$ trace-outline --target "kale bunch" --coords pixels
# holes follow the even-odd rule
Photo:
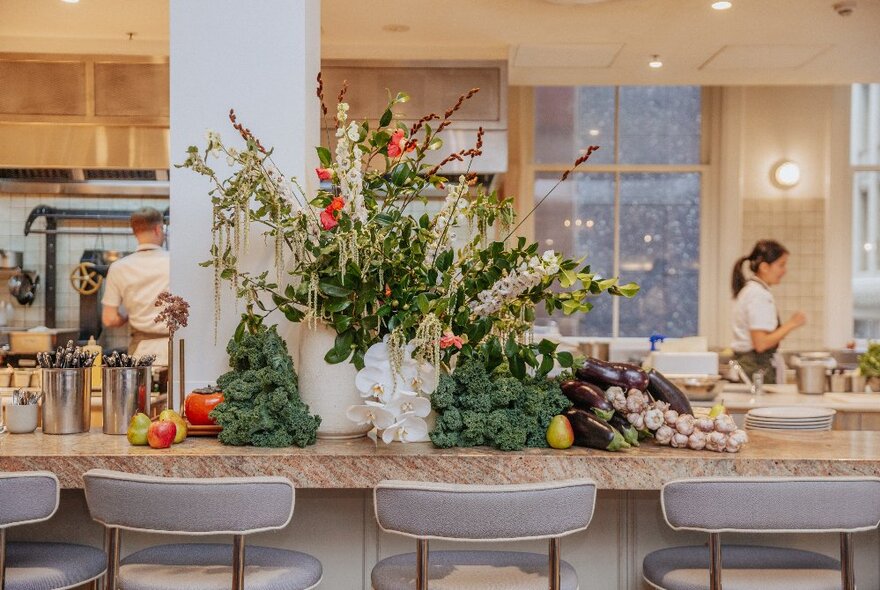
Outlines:
[[[297,376],[285,342],[278,334],[275,326],[268,328],[260,326],[256,333],[242,333],[228,343],[227,350],[231,370],[218,378],[217,383],[223,392],[224,400],[209,414],[222,429],[218,439],[224,444],[239,446],[250,445],[261,447],[282,447],[294,445],[301,447],[315,443],[317,430],[322,418],[309,414],[309,408],[299,397]]]
[[[436,426],[430,433],[431,440],[438,447],[445,448],[459,446],[465,447],[487,445],[506,451],[520,450],[524,447],[547,447],[546,430],[552,418],[572,405],[562,393],[558,382],[544,378],[520,380],[512,376],[505,365],[489,373],[480,359],[471,358],[460,364],[451,375],[442,376],[438,386],[431,396],[432,407],[439,413]]]

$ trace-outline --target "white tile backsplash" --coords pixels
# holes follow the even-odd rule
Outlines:
[[[0,299],[9,301],[15,306],[15,314],[10,326],[26,328],[44,324],[45,284],[45,234],[24,235],[24,224],[31,210],[41,204],[57,208],[71,209],[133,210],[147,205],[162,210],[168,207],[168,198],[77,197],[34,194],[30,195],[14,195],[2,194],[0,198],[0,248],[24,252],[24,263],[27,270],[36,270],[41,277],[36,300],[32,306],[24,307],[15,302],[4,285],[0,285]],[[56,304],[56,325],[60,327],[77,327],[79,323],[79,296],[70,285],[69,276],[85,249],[114,249],[130,251],[136,247],[134,236],[85,236],[59,235],[57,243]],[[100,344],[109,348],[126,346],[128,340],[127,327],[103,331]],[[125,231],[129,226],[125,223],[114,223],[111,229]],[[41,219],[34,224],[34,228],[43,228],[45,222]],[[91,223],[80,223],[75,226],[95,228]],[[74,227],[74,223],[67,223],[66,227]]]

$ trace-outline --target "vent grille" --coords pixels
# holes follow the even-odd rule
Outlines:
[[[141,170],[119,169],[86,169],[84,172],[84,177],[86,181],[95,180],[143,181],[154,181],[158,180],[156,170]]]
[[[71,169],[49,168],[6,168],[0,170],[0,179],[22,181],[45,182],[70,182],[74,181],[74,171]]]

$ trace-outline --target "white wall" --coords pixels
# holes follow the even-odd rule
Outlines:
[[[251,3],[245,0],[172,0],[170,8],[171,48],[171,146],[172,164],[184,161],[188,145],[204,146],[206,129],[216,130],[233,146],[236,135],[228,119],[229,108],[235,108],[239,122],[252,130],[266,147],[275,147],[273,158],[280,171],[299,178],[307,189],[311,176],[305,173],[317,163],[313,146],[318,144],[318,105],[313,86],[320,64],[319,41],[320,2],[313,0],[263,0]],[[187,341],[187,389],[212,382],[227,369],[226,344],[238,323],[240,311],[227,288],[222,299],[223,311],[216,342],[213,333],[214,298],[212,269],[198,267],[198,263],[209,258],[211,218],[210,183],[190,170],[171,168],[171,210],[178,227],[187,226],[187,239],[172,240],[172,291],[191,302],[190,327],[179,332]],[[272,249],[263,247],[260,239],[254,239],[245,265],[256,272],[272,267]],[[224,164],[217,164],[218,173],[222,178]]]

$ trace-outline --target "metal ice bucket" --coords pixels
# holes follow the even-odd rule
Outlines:
[[[47,434],[68,434],[88,432],[90,428],[91,367],[84,368],[62,368],[42,369],[42,389],[43,393],[42,410],[42,431]]]

